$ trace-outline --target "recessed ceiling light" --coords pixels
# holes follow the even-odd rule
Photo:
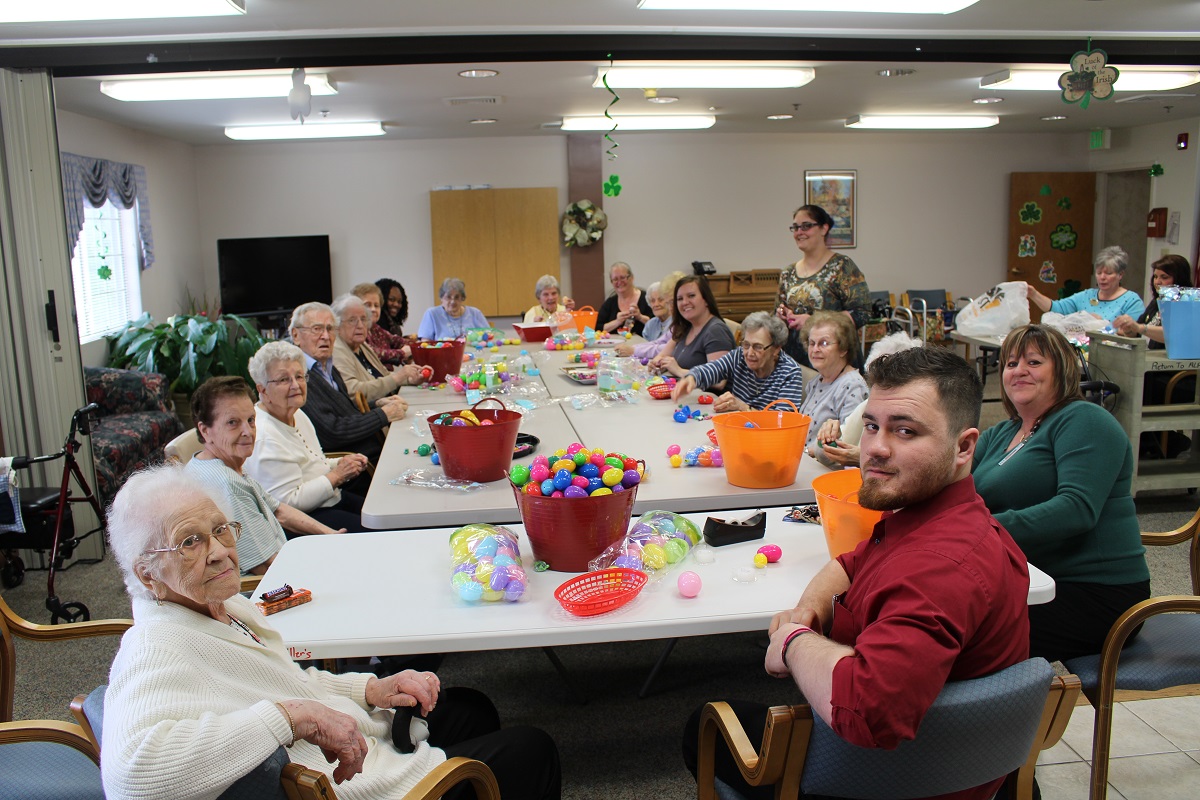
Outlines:
[[[470,120],[470,124],[490,124],[498,122],[493,118],[479,118]]]
[[[337,123],[318,122],[299,124],[244,126],[231,126],[225,128],[225,135],[229,138],[237,140],[269,140],[335,138],[351,138],[384,135],[384,130],[381,121]]]
[[[904,68],[888,68],[879,70],[875,73],[879,76],[885,78],[898,77],[906,77],[916,73],[916,69]]]
[[[678,96],[662,95],[657,95],[650,97],[645,97],[648,102],[659,104],[671,104],[679,101]]]
[[[100,88],[102,93],[117,100],[133,102],[153,101],[287,97],[293,86],[291,71],[276,73],[179,75],[165,76],[131,76],[101,81]],[[333,95],[338,92],[325,74],[308,73],[305,82],[315,96]]]
[[[786,120],[793,119],[795,115],[789,114],[775,114],[766,116],[768,120]]]
[[[1119,74],[1117,80],[1111,85],[1116,92],[1142,91],[1160,91],[1174,89],[1200,82],[1200,72],[1182,69],[1117,67]],[[1048,91],[1060,91],[1059,78],[1066,70],[1060,67],[1051,69],[1019,69],[1003,70],[980,78],[980,88],[1007,90]]]
[[[991,127],[998,124],[999,118],[994,115],[859,115],[847,119],[844,127],[866,129],[973,129]]]
[[[609,87],[618,88],[643,88],[648,87],[677,89],[682,88],[798,88],[812,81],[816,72],[810,67],[798,67],[690,66],[671,66],[667,67],[607,67],[599,69],[592,87],[604,88],[606,79]]]
[[[460,71],[457,73],[460,77],[469,78],[489,78],[498,76],[500,74],[497,70],[482,68],[472,68]]]
[[[0,10],[0,23],[52,22],[63,21],[167,18],[244,15],[246,11],[244,0],[175,0],[168,2],[161,0],[36,0],[36,2],[5,2]]]
[[[980,97],[972,98],[972,103],[982,105],[993,104],[1003,102],[1003,98],[995,96],[984,96]]]
[[[1039,118],[1043,121],[1058,121],[1067,119],[1068,117],[1064,115],[1050,115]]]
[[[564,117],[561,129],[571,131],[607,131],[613,129],[615,123],[617,130],[629,131],[640,130],[677,130],[710,128],[715,122],[715,117],[711,115],[648,115],[644,116],[628,115],[609,118],[602,116]]]
[[[891,13],[899,11],[906,13],[950,14],[973,5],[980,0],[908,0],[899,10],[894,0],[841,0],[836,4],[826,0],[638,0],[638,8],[648,10],[738,10],[838,12]]]

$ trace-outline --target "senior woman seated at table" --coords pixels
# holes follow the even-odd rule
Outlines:
[[[351,395],[361,392],[369,406],[382,398],[397,392],[401,386],[421,383],[420,367],[412,363],[390,372],[379,357],[366,341],[372,317],[370,311],[360,298],[352,294],[344,294],[335,299],[331,307],[339,323],[338,333],[333,350],[333,363],[345,382],[347,392]]]
[[[534,295],[539,301],[524,314],[523,323],[530,324],[548,322],[553,322],[557,316],[575,310],[575,301],[571,298],[565,296],[560,304],[560,289],[558,281],[553,275],[547,274],[540,277],[535,285]],[[567,314],[566,320],[571,320],[571,316]]]
[[[1129,256],[1121,247],[1111,246],[1101,250],[1094,259],[1094,276],[1098,287],[1084,290],[1062,299],[1054,300],[1044,295],[1033,285],[1027,283],[1029,299],[1043,312],[1050,311],[1066,315],[1079,311],[1084,311],[1111,322],[1124,315],[1136,318],[1144,312],[1144,303],[1138,293],[1124,288],[1120,285],[1128,266]]]
[[[1099,653],[1111,626],[1128,608],[1150,596],[1150,579],[1131,490],[1134,461],[1130,441],[1111,413],[1081,397],[1079,359],[1064,335],[1047,326],[1027,324],[1008,333],[1000,349],[1002,404],[1011,418],[982,432],[975,450],[972,471],[976,490],[994,516],[1009,532],[1030,561],[1055,579],[1055,598],[1050,603],[1030,606],[1030,654],[1052,661]]]
[[[273,341],[264,344],[248,362],[249,371],[256,384],[259,400],[255,407],[256,433],[253,452],[243,465],[244,472],[258,482],[275,499],[300,510],[330,527],[362,532],[361,511],[370,477],[367,472],[368,460],[363,454],[348,454],[336,459],[325,457],[312,424],[302,409],[307,397],[307,381],[303,351],[289,342]]]
[[[378,285],[371,283],[360,283],[351,288],[351,293],[362,301],[370,313],[371,319],[366,342],[384,364],[390,367],[404,363],[411,360],[411,345],[402,335],[394,334],[381,323],[384,303],[382,291]]]
[[[330,775],[338,785],[337,796],[351,800],[404,797],[424,775],[451,756],[481,759],[492,769],[505,797],[559,798],[561,778],[556,745],[542,730],[524,726],[500,729],[498,711],[485,695],[467,688],[443,688],[435,673],[406,670],[385,678],[359,673],[335,674],[296,665],[279,635],[250,601],[239,595],[238,541],[246,526],[231,517],[221,495],[211,494],[170,464],[134,474],[117,495],[108,514],[110,543],[132,600],[134,625],[125,635],[112,666],[106,695],[101,766],[105,793],[112,798],[216,797],[284,745],[292,760]],[[394,707],[415,709],[407,730],[393,729]]]
[[[673,318],[673,303],[672,299],[676,283],[686,275],[680,271],[676,271],[669,274],[660,281],[653,282],[646,290],[646,299],[653,313],[652,317],[645,323],[642,334],[646,341],[641,343],[622,342],[614,349],[618,356],[648,359],[657,356],[671,339],[671,330]]]
[[[667,372],[681,379],[693,367],[719,359],[735,347],[734,336],[721,316],[711,289],[703,277],[692,275],[679,279],[674,288],[674,310],[670,341],[648,365],[656,372]]]
[[[339,532],[286,503],[277,501],[255,480],[243,471],[244,464],[253,452],[256,438],[256,414],[251,390],[242,378],[234,376],[208,378],[193,394],[191,407],[203,449],[188,462],[185,468],[188,475],[225,499],[243,527],[244,534],[238,543],[239,562],[247,573],[263,574],[287,539],[284,529],[297,534],[330,534]]]
[[[676,401],[698,387],[704,389],[721,383],[731,388],[717,397],[712,406],[716,412],[760,410],[775,400],[789,400],[799,407],[803,398],[803,376],[800,366],[782,350],[788,338],[788,329],[783,321],[764,312],[752,312],[742,321],[742,345],[718,359],[692,368],[676,385],[671,396]]]
[[[465,304],[467,296],[464,282],[458,278],[453,277],[443,280],[439,290],[440,305],[432,307],[425,312],[419,325],[418,334],[421,339],[455,339],[464,337],[467,330],[475,328],[490,328],[489,322],[479,309]]]
[[[868,388],[862,376],[852,363],[853,355],[858,352],[857,335],[851,318],[842,312],[816,311],[810,316],[801,329],[801,340],[817,373],[804,387],[804,399],[800,412],[812,418],[805,447],[811,447],[816,440],[821,426],[826,420],[836,419],[842,424],[854,409],[867,398]]]

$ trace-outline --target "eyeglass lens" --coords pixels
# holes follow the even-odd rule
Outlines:
[[[801,223],[796,223],[789,226],[789,230],[792,232],[803,231],[807,232],[813,228],[818,226],[817,223],[810,221],[806,221]]]
[[[215,538],[223,545],[229,547],[234,546],[239,538],[242,527],[241,523],[231,521],[217,527],[209,534],[194,534],[187,537],[175,548],[169,548],[177,551],[186,558],[195,559],[208,550],[209,538]]]

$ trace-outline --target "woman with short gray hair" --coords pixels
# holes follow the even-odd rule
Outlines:
[[[1066,315],[1079,311],[1084,311],[1112,323],[1118,316],[1127,315],[1136,319],[1144,312],[1144,300],[1136,293],[1124,288],[1120,284],[1128,266],[1129,256],[1121,247],[1111,246],[1101,250],[1094,259],[1094,274],[1097,287],[1084,290],[1063,299],[1053,300],[1039,292],[1032,284],[1028,284],[1030,300],[1043,312],[1052,312]]]
[[[714,399],[713,408],[716,412],[760,410],[775,400],[786,399],[799,407],[803,398],[803,374],[797,362],[781,350],[788,339],[787,327],[781,319],[760,311],[751,313],[741,322],[742,344],[715,360],[692,368],[676,385],[672,397],[676,401],[698,387],[706,389],[720,385],[730,388]]]
[[[432,307],[425,312],[419,325],[418,336],[423,339],[453,339],[464,338],[468,329],[492,327],[479,309],[465,304],[467,296],[464,282],[455,276],[443,280],[439,290],[441,305]]]
[[[526,325],[554,321],[558,315],[573,311],[575,307],[575,301],[567,296],[560,299],[560,289],[558,281],[553,275],[547,274],[540,277],[535,285],[534,295],[539,302],[526,312],[523,321]],[[565,320],[571,320],[568,314]]]

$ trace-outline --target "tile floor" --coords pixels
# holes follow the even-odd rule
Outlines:
[[[1200,695],[1176,698],[1143,700],[1119,703],[1114,711],[1112,754],[1110,762],[1108,798],[1112,800],[1197,800],[1200,792]],[[1044,800],[1088,800],[1094,712],[1090,705],[1080,705],[1075,708],[1062,740],[1054,747],[1042,753],[1038,761],[1037,778]]]

